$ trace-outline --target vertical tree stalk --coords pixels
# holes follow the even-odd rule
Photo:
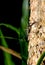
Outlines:
[[[38,61],[38,60],[43,52],[45,51],[45,0],[30,0],[30,7],[31,13],[30,11],[30,16],[29,21],[30,19],[29,24],[29,33],[28,38],[29,42],[28,49],[28,56],[27,65],[36,65]],[[44,64],[42,61],[41,65],[45,65]],[[44,57],[43,61],[45,60],[45,59]]]

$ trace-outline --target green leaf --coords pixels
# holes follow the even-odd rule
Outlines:
[[[19,41],[20,43],[21,52],[22,60],[22,65],[24,65],[24,63],[27,65],[27,61],[28,53],[28,45],[25,39],[23,39]]]
[[[15,27],[9,24],[1,23],[0,24],[1,27],[2,25],[7,27],[8,28],[9,28],[14,31],[19,35],[20,35],[20,30],[19,30]]]
[[[15,65],[12,61],[11,55],[6,52],[3,52],[4,56],[4,61],[5,65]],[[8,48],[7,42],[5,41],[2,31],[0,30],[1,42],[1,43],[3,46]]]
[[[28,53],[28,45],[27,41],[26,37],[27,39],[27,34],[28,22],[29,18],[28,20],[29,16],[29,5],[28,0],[23,0],[22,7],[22,15],[21,22],[20,35],[20,41],[19,39],[21,51],[22,61],[22,65],[27,65],[27,61]],[[21,41],[21,39],[22,39],[22,40]]]
[[[29,14],[29,1],[27,0],[23,0],[22,7],[22,17],[24,18],[28,18]]]
[[[45,56],[45,52],[43,52],[40,57],[36,65],[40,65],[43,60],[43,59]]]
[[[9,39],[20,40],[17,38],[5,36],[3,37]],[[1,35],[0,38],[2,37]]]
[[[23,0],[22,7],[22,14],[21,23],[21,27],[24,32],[25,32],[28,26],[29,16],[29,1],[27,0]]]

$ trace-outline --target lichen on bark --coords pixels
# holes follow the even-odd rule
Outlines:
[[[36,65],[38,60],[40,57],[40,56],[43,52],[44,50],[45,52],[45,0],[30,0],[30,11],[31,9],[30,13],[29,24],[30,25],[29,28],[30,30],[28,34],[28,39],[29,43],[28,48],[28,56],[27,65]],[[41,65],[44,65],[42,61]]]

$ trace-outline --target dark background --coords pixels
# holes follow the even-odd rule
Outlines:
[[[18,28],[20,27],[20,22],[22,14],[22,0],[17,0],[13,1],[12,2],[10,1],[11,2],[7,1],[4,3],[4,1],[1,5],[0,12],[0,23],[7,23],[12,25]],[[16,40],[12,40],[6,39],[7,42],[9,47],[10,48],[14,50],[15,50],[20,53],[20,46],[18,42],[18,39]],[[2,31],[4,36],[9,36],[13,37],[18,38],[18,36],[16,32],[13,31],[8,28],[4,27],[6,26],[1,26]],[[4,65],[4,57],[3,52],[4,51],[0,50],[0,65]],[[15,64],[16,62],[16,65],[21,65],[21,60],[20,60],[17,58],[13,56],[12,55],[12,60],[13,60]],[[0,45],[3,45],[1,43],[1,39],[0,41]]]

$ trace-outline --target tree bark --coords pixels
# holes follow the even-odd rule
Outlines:
[[[30,16],[29,21],[30,19],[29,24],[29,29],[28,38],[29,42],[28,49],[28,56],[27,65],[36,65],[38,60],[40,57],[40,56],[43,52],[44,50],[45,52],[45,0],[30,0],[30,7],[31,13],[30,11]],[[41,65],[45,65],[44,64],[42,61]],[[43,61],[44,59],[45,59],[44,57]]]

